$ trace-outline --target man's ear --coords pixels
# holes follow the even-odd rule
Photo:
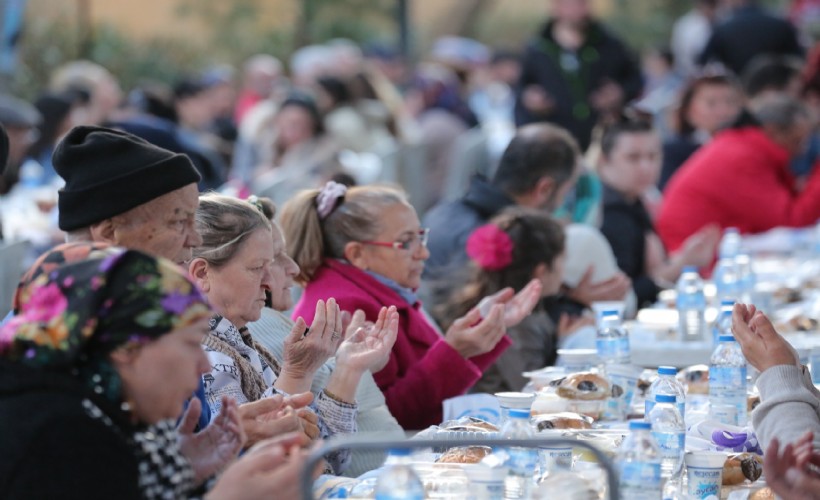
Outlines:
[[[368,270],[368,261],[363,243],[352,241],[346,244],[344,248],[344,258],[353,265],[359,269]]]
[[[93,224],[89,228],[89,232],[93,241],[114,245],[118,245],[116,233],[117,226],[113,218],[109,218]]]
[[[202,258],[195,258],[190,261],[188,266],[189,275],[194,281],[203,293],[208,293],[210,289],[209,278],[209,273],[210,267],[207,261]]]
[[[553,196],[558,186],[554,178],[545,176],[538,179],[538,180],[533,191],[541,202],[540,204],[542,205]]]

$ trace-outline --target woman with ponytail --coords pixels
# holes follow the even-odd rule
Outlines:
[[[396,306],[399,314],[399,329],[396,342],[386,365],[374,375],[392,413],[405,429],[419,429],[441,422],[443,400],[465,393],[482,375],[511,343],[505,335],[506,329],[520,322],[532,310],[540,295],[540,284],[534,283],[514,298],[512,290],[504,290],[491,299],[495,303],[482,313],[475,307],[453,322],[444,333],[425,312],[416,295],[425,261],[429,256],[426,245],[428,231],[420,226],[418,216],[402,192],[388,187],[365,186],[348,189],[336,183],[328,183],[323,189],[301,192],[283,208],[282,224],[290,254],[300,267],[299,281],[306,289],[294,312],[294,317],[312,318],[311,303],[334,296],[342,310],[352,312],[361,309],[369,321],[374,321],[383,306]]]

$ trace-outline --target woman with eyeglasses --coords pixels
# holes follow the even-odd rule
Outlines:
[[[427,230],[421,227],[416,213],[402,192],[387,187],[365,186],[348,189],[336,183],[328,183],[323,189],[301,192],[283,208],[282,223],[288,246],[288,252],[301,268],[296,280],[306,288],[294,312],[294,317],[312,318],[311,304],[321,299],[335,298],[342,310],[352,312],[361,308],[368,320],[374,322],[381,307],[395,305],[399,314],[399,332],[388,363],[373,376],[384,394],[390,411],[405,429],[420,429],[442,422],[442,401],[461,394],[474,385],[510,344],[504,329],[518,323],[531,311],[538,299],[540,286],[533,284],[514,297],[511,288],[493,296],[488,307],[474,308],[455,322],[443,333],[424,310],[416,295],[425,261],[430,256],[426,246]]]

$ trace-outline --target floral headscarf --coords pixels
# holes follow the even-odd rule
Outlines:
[[[121,382],[107,358],[112,351],[127,344],[151,341],[175,329],[184,327],[212,314],[204,296],[176,265],[163,259],[158,259],[136,251],[90,244],[70,244],[58,247],[40,258],[21,283],[15,298],[16,315],[0,329],[0,358],[49,371],[67,371],[88,385],[90,389],[117,404],[121,401]],[[81,260],[55,265],[66,256],[66,248]]]

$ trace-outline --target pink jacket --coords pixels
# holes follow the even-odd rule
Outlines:
[[[463,394],[479,380],[484,370],[491,366],[512,342],[505,336],[491,352],[465,360],[443,338],[420,310],[420,302],[410,305],[395,292],[365,272],[337,260],[327,259],[305,290],[293,313],[294,318],[303,317],[308,323],[312,322],[316,301],[335,298],[341,309],[352,313],[357,309],[363,310],[368,320],[375,321],[381,306],[396,305],[400,316],[399,333],[388,363],[384,369],[373,376],[384,394],[391,413],[406,430],[416,430],[440,423],[442,419],[442,403],[445,399]]]

